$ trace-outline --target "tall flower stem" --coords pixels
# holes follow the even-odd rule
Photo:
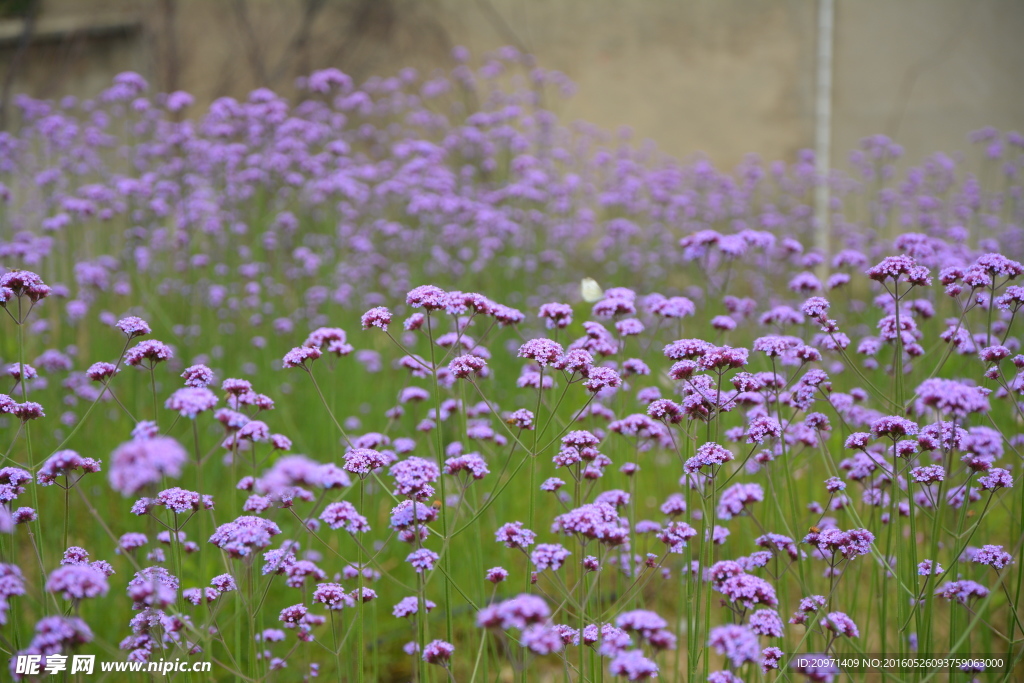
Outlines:
[[[430,347],[431,373],[435,406],[435,417],[437,424],[434,430],[436,442],[436,455],[438,471],[443,471],[444,465],[444,450],[441,429],[441,405],[440,386],[437,375],[436,355],[433,331],[432,318],[428,312],[426,319],[426,325]],[[454,630],[452,610],[451,573],[451,553],[446,551],[441,559],[444,570],[444,607],[446,630],[446,641],[451,642],[454,638]],[[441,504],[440,515],[442,537],[447,539],[449,516],[447,508],[446,485],[445,478],[442,474],[439,478],[439,493]]]

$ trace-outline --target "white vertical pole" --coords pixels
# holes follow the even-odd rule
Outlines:
[[[822,271],[828,273],[828,261],[830,254],[830,190],[827,180],[831,165],[832,97],[834,23],[834,0],[818,0],[817,68],[815,115],[815,154],[818,183],[815,189],[815,208],[816,226],[815,245],[827,259]]]

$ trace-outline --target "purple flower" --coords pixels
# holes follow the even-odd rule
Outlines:
[[[524,629],[520,637],[520,643],[536,655],[546,655],[561,651],[565,644],[562,630],[555,626],[543,624],[535,624]]]
[[[597,393],[607,388],[618,388],[622,383],[621,377],[616,371],[607,367],[599,366],[590,368],[587,373],[587,377],[584,383],[585,388],[592,393]]]
[[[977,582],[970,580],[960,580],[946,583],[936,589],[935,594],[948,600],[955,601],[965,604],[972,598],[984,598],[989,594],[989,590]]]
[[[751,630],[758,635],[774,638],[781,638],[784,634],[784,626],[782,621],[778,614],[775,610],[767,609],[754,611],[749,617],[748,624]]]
[[[777,647],[769,647],[762,650],[761,669],[765,673],[770,670],[777,670],[780,666],[781,659],[784,655],[783,651]]]
[[[918,425],[914,422],[905,418],[897,416],[886,416],[873,421],[870,426],[871,432],[877,437],[885,437],[896,438],[911,435],[916,435],[918,432]]]
[[[989,253],[978,257],[972,268],[978,268],[989,272],[995,275],[1005,276],[1008,279],[1013,279],[1024,273],[1024,264],[1010,259],[999,253]]]
[[[542,571],[549,569],[556,571],[561,568],[568,557],[571,553],[561,545],[557,544],[539,544],[530,554],[531,561],[538,571]]]
[[[11,514],[11,518],[14,524],[24,524],[35,521],[38,517],[37,512],[32,508],[23,506],[18,508]]]
[[[50,573],[46,583],[46,589],[51,592],[58,593],[68,600],[78,600],[106,595],[109,589],[107,579],[104,572],[88,564],[71,564],[62,566]]]
[[[1010,286],[1005,288],[1004,293],[995,299],[995,303],[996,307],[1002,310],[1008,310],[1016,312],[1024,303],[1024,287],[1020,286]]]
[[[368,475],[377,469],[387,466],[390,460],[376,450],[365,448],[357,448],[346,452],[343,456],[344,462],[343,469],[348,472],[362,476]]]
[[[126,352],[124,358],[127,365],[134,367],[143,367],[152,369],[157,363],[168,360],[173,357],[173,351],[165,344],[156,340],[146,340],[141,342]]]
[[[283,609],[279,615],[279,620],[288,628],[293,628],[300,624],[308,613],[308,609],[301,603]]]
[[[919,267],[914,259],[906,255],[887,257],[877,264],[866,271],[867,275],[872,279],[880,282],[890,278],[896,281],[902,279],[913,284],[919,284],[926,285],[932,283],[926,268]]]
[[[702,357],[709,350],[715,347],[711,344],[701,339],[680,339],[664,347],[663,352],[665,356],[673,360],[691,360]]]
[[[114,551],[119,553],[123,550],[130,551],[137,549],[148,543],[148,539],[145,534],[137,532],[130,532],[122,535],[118,542],[118,548]]]
[[[152,330],[148,323],[140,318],[135,316],[129,316],[117,321],[115,326],[130,338],[151,334]]]
[[[518,409],[510,414],[506,419],[506,423],[517,428],[529,430],[533,429],[534,425],[534,414],[530,411],[526,409]]]
[[[831,303],[824,297],[816,296],[807,299],[801,307],[801,311],[808,317],[814,319],[819,319],[826,318]]]
[[[618,628],[628,632],[635,632],[642,638],[647,639],[660,630],[667,628],[668,624],[664,619],[654,612],[640,609],[622,613],[616,619],[615,623]]]
[[[353,597],[347,594],[342,586],[337,583],[319,583],[313,593],[313,602],[323,604],[326,609],[331,610],[340,610],[346,607],[351,607],[355,606],[355,601]]]
[[[812,595],[801,599],[799,606],[799,610],[790,618],[789,623],[794,624],[805,624],[809,615],[814,613],[825,606],[828,603],[824,596],[818,595]]]
[[[734,369],[745,366],[748,361],[748,349],[724,346],[708,348],[698,361],[700,367],[705,370],[720,370],[730,368]]]
[[[990,566],[998,570],[1003,569],[1014,561],[1012,555],[1006,552],[1001,545],[996,545],[986,544],[979,550],[974,555],[971,561],[980,564]]]
[[[86,376],[91,380],[99,382],[104,382],[121,371],[113,363],[98,362],[91,365],[86,371]]]
[[[543,598],[528,594],[521,594],[515,597],[505,601],[487,606],[479,611],[477,617],[477,624],[485,628],[516,629],[523,629],[530,625],[546,622],[550,615],[550,610]]]
[[[532,531],[524,528],[522,522],[511,522],[503,525],[494,533],[497,541],[504,544],[508,548],[519,548],[524,549],[533,544],[536,538],[536,534]]]
[[[155,500],[147,499],[142,499],[154,505],[162,506],[176,514],[183,514],[187,512],[193,512],[203,509],[212,510],[214,506],[212,496],[208,495],[201,495],[197,492],[185,490],[177,487],[160,491]]]
[[[848,559],[852,559],[869,553],[871,544],[875,539],[874,535],[866,529],[854,529],[845,532],[835,528],[828,528],[816,533],[810,533],[804,541],[816,544],[823,553],[833,553],[838,552]]]
[[[731,331],[735,329],[737,325],[736,321],[729,316],[719,315],[712,318],[711,323],[713,329],[725,331]]]
[[[790,337],[784,337],[776,335],[770,335],[755,339],[753,346],[753,350],[761,352],[772,358],[785,356],[793,347]]]
[[[425,315],[421,313],[414,313],[405,320],[402,327],[407,331],[415,331],[421,329],[426,319]]]
[[[720,654],[726,657],[734,668],[738,668],[749,662],[758,662],[760,658],[760,648],[757,637],[748,627],[734,625],[727,625],[711,629],[709,634],[708,645],[714,648]]]
[[[354,349],[346,340],[346,334],[344,330],[339,328],[320,327],[309,334],[303,344],[303,346],[319,348],[322,351],[325,347],[328,352],[340,357],[350,354]]]
[[[434,640],[424,646],[422,658],[426,662],[432,664],[436,664],[447,667],[447,663],[455,651],[455,647],[451,644],[442,640]]]
[[[754,444],[762,444],[767,440],[771,438],[778,438],[782,435],[782,430],[781,426],[777,420],[768,416],[761,416],[751,420],[747,430],[747,443]]]
[[[389,472],[395,483],[395,495],[407,496],[419,499],[429,498],[433,493],[432,483],[436,482],[440,476],[440,471],[435,463],[419,457],[410,457],[391,466]]]
[[[8,412],[18,418],[23,422],[25,422],[45,417],[45,413],[41,404],[34,402],[14,403],[13,400],[5,410],[0,410],[0,412]]]
[[[185,369],[181,375],[185,380],[186,387],[197,388],[205,388],[214,381],[214,373],[207,365],[197,364]]]
[[[564,447],[573,447],[579,449],[593,448],[600,444],[600,439],[590,431],[584,430],[574,430],[562,437],[561,442]]]
[[[957,418],[964,418],[973,413],[990,411],[990,405],[987,397],[990,390],[981,387],[971,386],[958,381],[938,378],[933,378],[924,381],[917,389],[918,401],[918,413],[924,412],[922,406],[934,408],[946,416]]]
[[[791,560],[796,560],[799,556],[799,552],[793,540],[789,537],[781,534],[773,533],[768,533],[757,538],[755,542],[758,547],[768,548],[781,552],[785,552]]]
[[[508,575],[508,571],[501,567],[495,567],[488,569],[485,576],[486,580],[494,584],[500,583],[507,579]]]
[[[674,493],[669,495],[665,502],[660,507],[660,511],[664,514],[670,516],[676,516],[685,513],[687,509],[684,497],[680,494]]]
[[[471,477],[475,480],[481,479],[490,472],[483,458],[477,453],[467,453],[459,456],[446,459],[443,472],[450,475],[457,474],[462,471],[468,472]]]
[[[182,598],[193,605],[197,606],[204,603],[213,603],[220,595],[218,590],[211,588],[190,588],[182,591]]]
[[[697,535],[697,532],[688,523],[677,521],[673,521],[663,527],[657,534],[658,540],[664,543],[668,546],[670,552],[676,554],[681,554],[686,546],[688,540]]]
[[[926,465],[928,466],[915,467],[911,469],[911,476],[915,482],[929,484],[945,480],[945,469],[940,465]]]
[[[237,590],[237,585],[232,575],[228,574],[222,574],[211,579],[211,586],[216,589],[222,592],[227,592]]]
[[[849,449],[862,449],[867,446],[871,438],[871,434],[866,432],[854,432],[845,441],[844,446]]]
[[[468,378],[471,376],[481,376],[487,364],[485,359],[474,355],[462,355],[452,360],[449,364],[449,369],[454,376],[461,379]]]
[[[575,534],[613,546],[620,545],[626,541],[629,533],[629,529],[624,520],[619,517],[617,509],[613,506],[606,503],[595,503],[584,505],[556,517],[552,526],[552,531],[568,534]]]
[[[34,379],[38,377],[38,371],[32,366],[27,364],[17,363],[13,363],[8,365],[4,368],[4,372],[9,376],[16,381],[24,381]]]
[[[1013,353],[1007,347],[999,345],[1001,346],[991,346],[983,348],[979,353],[979,357],[983,362],[990,363],[997,363],[1006,358],[1010,357]]]
[[[49,286],[45,285],[41,277],[33,272],[25,270],[13,270],[0,276],[0,290],[9,290],[14,297],[27,297],[34,303],[49,296],[52,290]],[[8,297],[1,297],[3,305],[8,301]]]
[[[764,500],[764,492],[761,486],[755,483],[738,483],[728,488],[723,491],[716,511],[719,519],[728,520],[737,515],[741,514],[747,506]]]
[[[615,323],[616,331],[622,336],[636,336],[642,334],[645,328],[642,322],[634,318],[621,320]]]
[[[552,366],[558,369],[573,374],[578,373],[586,377],[594,365],[594,359],[590,352],[583,349],[570,349],[559,358]]]
[[[838,636],[855,637],[860,636],[857,626],[849,616],[842,612],[830,612],[819,622],[822,627],[834,633]]]
[[[415,616],[419,613],[420,603],[417,597],[412,596],[404,598],[397,603],[393,608],[392,615],[398,618],[407,618]],[[426,600],[422,603],[424,614],[428,613],[434,609],[437,605],[432,601]]]
[[[545,326],[549,329],[565,329],[572,321],[573,311],[571,305],[560,303],[547,303],[540,306],[538,317],[545,320]]]
[[[733,454],[721,445],[713,442],[708,442],[699,447],[695,455],[687,460],[684,466],[684,471],[691,474],[699,471],[705,467],[716,467],[734,459]]]
[[[991,468],[985,476],[979,477],[979,482],[982,488],[986,490],[994,490],[1000,488],[1009,488],[1013,486],[1013,480],[1011,474],[1006,469],[1000,468]]]
[[[662,299],[650,307],[650,312],[655,315],[667,319],[677,319],[694,315],[696,311],[696,307],[692,301],[685,297],[678,296]]]
[[[37,476],[38,483],[44,487],[56,483],[58,477],[66,477],[70,474],[81,470],[82,474],[99,472],[101,463],[91,458],[83,458],[77,452],[70,450],[62,450],[54,453],[40,467]]]
[[[428,549],[422,548],[411,552],[405,560],[411,564],[417,573],[422,573],[433,569],[435,564],[439,558],[438,554]]]
[[[267,547],[271,542],[272,537],[281,533],[280,528],[274,523],[259,517],[251,516],[242,516],[231,522],[220,525],[208,541],[229,553],[229,557],[242,558],[250,555],[256,550],[260,550]]]
[[[678,404],[668,399],[655,399],[648,404],[647,414],[654,419],[674,424],[681,422],[683,417],[683,410]]]
[[[148,439],[135,439],[119,446],[111,455],[108,476],[112,487],[126,496],[134,495],[148,485],[161,482],[164,477],[176,478],[181,476],[181,469],[188,459],[187,451],[173,438],[156,436]]]
[[[732,602],[737,602],[748,608],[758,605],[765,605],[769,607],[776,607],[778,602],[774,588],[766,581],[758,577],[744,573],[728,577],[714,588],[720,592]]]
[[[623,677],[630,681],[647,680],[657,677],[659,669],[656,663],[644,656],[643,650],[628,650],[615,655],[609,665],[609,670],[613,675]]]
[[[392,321],[392,314],[386,307],[374,307],[365,312],[361,318],[361,325],[364,330],[372,327],[376,327],[387,332],[388,327]]]
[[[186,387],[175,391],[167,400],[165,404],[166,408],[177,411],[181,416],[191,419],[195,419],[199,413],[211,410],[219,400],[212,391],[204,387]]]
[[[5,467],[0,469],[0,503],[8,503],[14,500],[25,491],[24,483],[31,481],[32,476],[28,471],[14,467]]]
[[[520,346],[517,355],[522,358],[526,358],[534,361],[543,368],[544,367],[557,363],[563,354],[563,349],[561,345],[552,340],[544,338],[537,338],[528,341]]]
[[[839,477],[829,477],[825,482],[826,491],[833,493],[837,493],[846,489],[846,483],[842,481]]]
[[[436,519],[437,511],[433,506],[429,506],[417,501],[406,500],[399,503],[399,505],[392,509],[390,527],[400,530],[416,526],[424,525]]]
[[[320,520],[327,524],[331,529],[335,530],[343,528],[351,534],[364,533],[370,529],[367,519],[358,513],[355,507],[346,500],[328,504],[320,516]]]
[[[407,293],[406,299],[406,303],[414,308],[423,308],[428,311],[439,310],[443,310],[447,305],[448,301],[448,297],[444,290],[432,285],[423,285],[413,289]]]
[[[294,348],[283,357],[283,368],[307,367],[305,363],[314,361],[322,356],[322,352],[319,348],[313,347],[302,346]]]

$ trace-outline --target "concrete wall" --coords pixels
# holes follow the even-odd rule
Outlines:
[[[1005,0],[962,2],[958,0],[838,0],[836,15],[834,126],[833,143],[836,152],[848,150],[867,132],[885,133],[905,146],[911,159],[938,150],[968,149],[964,133],[991,125],[1003,130],[1024,129],[1024,2]]]
[[[513,43],[534,54],[541,66],[563,71],[579,85],[576,96],[554,106],[564,120],[584,119],[610,130],[629,125],[637,138],[652,138],[663,151],[681,158],[704,152],[718,165],[732,166],[750,151],[769,159],[791,158],[797,149],[812,146],[817,3],[807,0],[44,0],[44,17],[121,16],[139,18],[142,27],[134,34],[93,40],[89,49],[79,46],[73,59],[45,56],[60,46],[32,47],[31,66],[16,73],[14,90],[52,97],[64,92],[86,93],[121,69],[137,69],[163,88],[186,88],[204,102],[223,94],[241,96],[258,84],[290,93],[295,76],[323,66],[338,66],[358,79],[412,65],[424,73],[450,66],[450,48],[463,44],[476,55]],[[839,165],[861,136],[888,133],[904,145],[911,160],[936,150],[964,150],[966,132],[983,126],[1024,127],[1024,1],[1001,0],[836,0],[833,158]],[[7,65],[13,48],[0,48],[0,69]]]

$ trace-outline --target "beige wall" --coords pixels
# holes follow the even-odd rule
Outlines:
[[[223,93],[240,96],[259,83],[289,93],[295,76],[310,69],[335,65],[360,78],[414,65],[424,72],[449,66],[448,53],[453,45],[465,45],[477,54],[516,42],[532,52],[540,65],[567,73],[579,86],[576,96],[555,106],[565,120],[584,119],[610,130],[629,125],[638,137],[654,139],[661,150],[681,158],[704,152],[720,166],[731,166],[750,151],[769,159],[791,158],[797,149],[813,145],[817,2],[809,0],[322,0],[45,0],[45,16],[123,15],[141,18],[143,27],[135,36],[95,40],[92,51],[79,47],[74,60],[53,57],[59,46],[34,48],[30,67],[18,76],[15,89],[47,97],[70,91],[84,94],[121,69],[136,68],[164,87],[172,83],[207,101]],[[964,149],[966,132],[985,125],[1024,128],[1024,1],[1001,0],[836,0],[833,158],[839,163],[862,136],[880,132],[895,136],[914,160],[931,151]],[[318,8],[302,41],[304,9]],[[9,58],[11,48],[2,48],[0,66]],[[171,32],[168,8],[177,8]]]
[[[937,150],[950,151],[969,148],[964,133],[989,125],[1005,130],[1024,130],[1024,3],[1017,0],[991,0],[967,2],[948,0],[839,0],[836,13],[837,29],[835,52],[834,146],[837,151],[850,149],[864,133],[886,133],[905,146],[911,159]]]

